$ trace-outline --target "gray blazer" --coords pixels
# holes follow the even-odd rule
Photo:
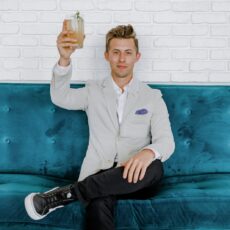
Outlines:
[[[118,165],[126,161],[135,154],[141,150],[146,148],[156,150],[160,153],[162,162],[168,159],[173,152],[175,147],[174,140],[171,129],[168,112],[160,91],[149,87],[145,84],[134,78],[129,88],[128,96],[124,111],[122,123],[119,126],[116,110],[116,96],[111,77],[96,81],[90,81],[86,83],[85,87],[77,89],[69,88],[72,71],[71,69],[66,75],[59,75],[54,69],[51,84],[51,100],[56,105],[69,110],[83,110],[87,113],[90,133],[88,148],[81,169],[80,175],[78,180],[80,181],[90,175],[94,174],[102,169],[106,169],[112,167],[117,153]]]

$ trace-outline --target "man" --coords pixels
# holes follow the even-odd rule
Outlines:
[[[170,157],[174,150],[174,142],[166,106],[159,90],[152,89],[139,81],[133,75],[133,69],[135,64],[140,58],[137,38],[131,25],[126,26],[122,25],[112,29],[106,34],[106,44],[105,59],[109,62],[111,70],[111,77],[96,81],[89,81],[84,88],[76,89],[71,89],[69,85],[71,76],[71,55],[76,49],[76,39],[65,36],[71,31],[66,31],[64,22],[62,31],[58,37],[57,44],[60,56],[58,63],[54,68],[51,86],[51,98],[54,104],[69,110],[83,110],[87,112],[90,134],[89,145],[81,169],[78,181],[71,185],[54,189],[45,193],[31,193],[25,199],[25,205],[29,216],[34,219],[41,219],[57,208],[62,207],[71,202],[78,200],[86,205],[86,229],[111,230],[115,229],[113,217],[115,201],[119,198],[146,198],[153,195],[156,186],[161,179],[163,174],[162,163]]]

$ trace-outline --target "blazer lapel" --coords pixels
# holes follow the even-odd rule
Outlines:
[[[112,124],[113,122],[114,127],[118,129],[119,127],[118,119],[117,114],[117,109],[116,94],[113,87],[112,82],[113,81],[109,78],[106,78],[103,82],[102,84],[103,92],[107,107],[109,113],[111,118]]]
[[[128,91],[128,95],[127,100],[125,106],[123,117],[123,119],[122,124],[123,122],[127,117],[130,112],[135,105],[138,98],[139,92],[139,80],[135,78],[133,78],[133,80],[130,85]]]

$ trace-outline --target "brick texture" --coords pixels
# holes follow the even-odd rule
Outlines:
[[[73,69],[73,81],[85,82],[90,79],[101,79],[110,74],[109,65],[104,59],[105,35],[110,28],[120,24],[132,24],[138,34],[140,50],[142,56],[135,69],[135,74],[140,80],[153,83],[176,84],[230,84],[230,1],[226,0],[106,0],[38,0],[34,1],[28,0],[1,0],[0,7],[0,82],[28,81],[35,82],[50,82],[52,68],[58,59],[58,52],[56,46],[56,38],[62,27],[62,22],[66,15],[73,14],[76,10],[80,10],[85,20],[85,31],[86,37],[83,49],[77,51],[72,57]]]

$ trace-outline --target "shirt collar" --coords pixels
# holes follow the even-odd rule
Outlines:
[[[122,90],[121,89],[116,83],[112,78],[112,80],[114,89],[116,93],[116,94],[121,95],[122,94]],[[124,93],[127,93],[129,88],[131,85],[133,81],[133,77],[128,84],[124,87]]]

